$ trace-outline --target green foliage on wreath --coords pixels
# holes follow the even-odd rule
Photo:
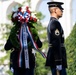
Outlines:
[[[16,47],[18,50],[20,47],[20,42],[19,42],[17,37],[17,33],[20,27],[21,26],[15,25],[14,26],[11,30],[10,35],[10,39],[14,47]],[[34,27],[34,23],[29,22],[32,23],[29,25],[33,25],[28,27],[30,27],[30,31],[32,34],[34,40],[35,42],[38,38],[38,34],[36,28]],[[28,42],[28,47],[30,47],[32,45],[31,42]],[[15,22],[14,24],[16,24]]]

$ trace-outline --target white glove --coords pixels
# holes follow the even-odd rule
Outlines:
[[[58,70],[62,70],[62,65],[57,65],[56,68]]]
[[[13,74],[14,72],[14,70],[11,66],[11,69],[10,69]]]

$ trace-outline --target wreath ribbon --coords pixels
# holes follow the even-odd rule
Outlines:
[[[35,50],[39,52],[45,59],[46,57],[46,55],[38,49],[38,47],[36,43],[33,38],[31,31],[30,33],[30,29],[27,25],[27,31],[31,41],[33,46]]]
[[[29,56],[28,49],[27,40],[28,34],[26,30],[26,23],[25,23],[21,25],[20,34],[20,43],[21,47],[19,59],[19,67],[21,67],[22,57],[22,50],[24,53],[25,63],[25,67],[28,68],[29,68]]]

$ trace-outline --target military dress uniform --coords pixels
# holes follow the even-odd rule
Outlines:
[[[13,72],[13,75],[34,75],[35,61],[35,56],[33,52],[32,54],[32,48],[34,47],[30,46],[31,47],[28,46],[29,62],[28,61],[30,68],[29,69],[25,68],[25,60],[24,55],[25,57],[24,52],[25,51],[22,51],[21,62],[21,67],[19,67],[19,58],[21,50],[20,50],[15,47],[14,46],[11,42],[10,39],[10,35],[9,37],[4,47],[4,48],[6,51],[11,50],[10,59],[10,68]],[[37,45],[40,49],[42,47],[42,43],[39,38],[39,36],[36,42]],[[30,41],[29,36],[27,39],[28,44]]]
[[[66,50],[64,44],[64,33],[62,27],[60,23],[56,18],[52,17],[51,16],[50,21],[47,28],[47,32],[49,45],[47,56],[46,62],[46,66],[50,66],[52,68],[50,69],[55,68],[56,68],[56,65],[62,65],[63,68],[66,68],[67,66],[66,52]]]

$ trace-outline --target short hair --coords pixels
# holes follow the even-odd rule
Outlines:
[[[53,9],[54,10],[58,7],[52,7],[50,8],[48,7],[50,13],[53,13]]]

